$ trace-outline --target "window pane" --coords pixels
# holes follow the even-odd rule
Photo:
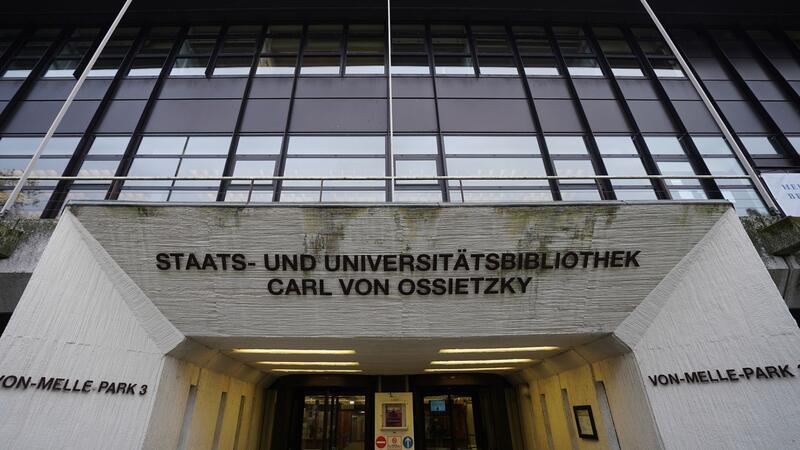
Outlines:
[[[119,161],[116,160],[112,161],[102,161],[90,160],[83,163],[78,173],[78,176],[87,177],[109,177],[114,176],[119,165]],[[76,184],[110,184],[110,181],[96,180],[89,180],[85,181],[75,181]]]
[[[445,153],[449,155],[462,154],[490,155],[496,154],[536,155],[540,154],[537,139],[533,136],[444,136],[444,143]]]
[[[293,75],[295,70],[296,58],[294,57],[261,57],[259,59],[256,74],[261,75]]]
[[[348,56],[347,59],[346,74],[385,74],[385,65],[383,56],[372,57]]]
[[[195,136],[190,137],[184,154],[208,154],[227,155],[229,149],[231,138],[230,136]]]
[[[426,53],[425,37],[424,36],[394,36],[392,39],[392,51],[400,53],[405,52],[422,53]],[[395,31],[393,26],[393,32]]]
[[[578,40],[560,39],[558,41],[563,54],[591,54],[593,53],[591,48],[587,41],[582,39]]]
[[[471,57],[451,56],[437,56],[435,59],[435,69],[437,74],[450,75],[475,75],[472,59]]]
[[[763,202],[755,190],[749,189],[723,189],[721,191],[725,199],[729,200],[733,203],[737,213],[740,216],[745,216],[751,214],[758,214],[767,215],[768,212]]]
[[[588,153],[584,139],[580,136],[546,136],[545,138],[550,155],[563,154],[586,155]]]
[[[340,56],[307,56],[303,58],[302,66],[300,72],[302,75],[317,74],[339,74],[340,68]]]
[[[602,76],[603,73],[596,59],[592,58],[568,58],[566,60],[567,68],[570,74],[576,76]]]
[[[647,200],[656,200],[657,198],[655,192],[651,189],[620,189],[615,186],[615,195],[618,200],[628,201]]]
[[[743,137],[739,136],[745,148],[750,155],[777,155],[778,153],[770,141],[768,137]],[[793,142],[794,138],[788,138],[794,145],[800,144],[800,139],[797,139],[797,144]]]
[[[442,195],[441,191],[432,191],[410,190],[396,190],[394,194],[394,198],[396,202],[419,203],[433,203],[442,201]]]
[[[505,36],[479,36],[475,38],[476,46],[476,50],[479,55],[490,54],[511,54],[511,48],[507,39]]]
[[[516,40],[518,50],[520,54],[552,54],[552,48],[549,41],[546,39],[530,39],[526,38]]]
[[[392,142],[393,152],[396,154],[437,154],[438,152],[436,136],[394,136]]]
[[[49,141],[41,155],[59,155],[72,156],[80,140],[78,137],[54,137]]]
[[[461,54],[467,54],[471,52],[466,37],[432,37],[432,43],[434,52],[438,54],[452,53]]]
[[[32,155],[42,138],[38,137],[5,137],[0,140],[0,155]]]
[[[706,158],[705,162],[711,174],[716,176],[721,175],[745,175],[745,173],[738,161],[734,158]],[[724,179],[716,181],[718,185],[749,185],[751,182],[747,179]]]
[[[651,64],[653,67],[654,71],[659,78],[686,78],[679,64],[676,60],[651,60]]]
[[[647,174],[642,162],[639,158],[604,158],[604,165],[609,176],[646,176]],[[638,179],[634,180],[611,180],[613,187],[622,186],[641,186],[650,184],[647,179]]]
[[[306,43],[305,52],[332,52],[339,53],[341,50],[341,40],[340,36],[309,36]]]
[[[142,76],[158,76],[160,73],[165,61],[165,58],[136,58],[132,63],[131,69],[129,71],[128,75],[133,77]]]
[[[364,53],[375,53],[380,54],[384,52],[384,41],[382,37],[354,37],[352,36],[348,38],[347,45],[347,52]]]
[[[395,175],[399,177],[413,177],[436,176],[438,173],[435,161],[419,161],[399,160],[395,162]],[[432,179],[430,180],[401,180],[397,181],[397,184],[435,184],[439,181]]]
[[[111,77],[115,76],[123,60],[122,58],[107,58],[99,58],[88,74],[88,77]]]
[[[481,73],[485,75],[518,75],[518,71],[515,63],[512,57],[480,57],[479,60]]]
[[[274,176],[275,161],[245,160],[237,160],[233,175],[233,176],[254,177]],[[256,181],[254,185],[259,185],[272,184],[272,180],[265,180],[261,181]],[[250,181],[232,181],[231,184],[244,184],[249,185]]]
[[[179,158],[135,158],[128,173],[129,176],[174,176],[178,166]],[[150,180],[140,181],[130,180],[125,182],[125,186],[170,186],[173,181],[162,181]]]
[[[692,136],[692,139],[699,152],[703,155],[732,155],[732,151],[725,141],[722,137],[700,137]]]
[[[170,73],[171,76],[180,75],[204,75],[208,61],[207,56],[202,58],[178,58]]]
[[[44,77],[48,78],[55,77],[68,77],[72,78],[75,70],[78,66],[79,60],[75,59],[69,59],[67,60],[55,60],[50,66],[44,75]]]
[[[385,165],[384,158],[287,158],[284,175],[288,177],[335,177],[350,176],[354,177],[373,176],[385,176]],[[324,186],[330,187],[341,186],[383,186],[386,182],[379,180],[374,181],[325,181]],[[319,181],[285,181],[284,186],[319,186]]]
[[[159,136],[144,136],[141,141],[138,149],[137,154],[141,155],[146,154],[182,154],[187,138],[183,136],[174,137],[172,136],[165,137]]]
[[[246,154],[251,155],[279,155],[281,150],[282,137],[278,136],[240,136],[237,146],[236,155],[242,155]]]
[[[225,162],[225,158],[183,158],[180,164],[179,170],[177,175],[183,177],[218,177],[222,176],[224,166]],[[206,186],[210,187],[219,186],[220,180],[202,181],[176,181],[174,186]]]
[[[254,52],[255,48],[255,40],[247,38],[229,38],[225,41],[221,51],[223,54],[240,53],[250,53]]]
[[[587,160],[555,160],[554,163],[556,174],[560,176],[594,176],[595,172],[591,162]],[[559,183],[568,184],[593,184],[596,182],[591,179],[577,179],[575,180],[559,180]]]
[[[463,201],[471,203],[486,203],[509,202],[537,202],[552,201],[552,196],[549,191],[539,190],[479,190],[469,189],[463,191]],[[450,189],[450,201],[454,203],[462,202],[462,191],[457,189]]]
[[[430,70],[427,56],[392,56],[392,74],[403,74],[426,75],[430,74]]]
[[[249,57],[219,57],[216,61],[216,65],[212,75],[248,75],[250,71],[250,66],[253,59]]]
[[[290,136],[288,155],[316,154],[325,155],[347,155],[345,154],[358,155],[371,154],[384,156],[386,152],[385,147],[385,136]]]
[[[660,173],[666,176],[679,175],[696,175],[689,162],[682,162],[660,161],[657,163]],[[669,186],[699,186],[699,180],[695,179],[665,179],[665,183]]]
[[[530,57],[523,57],[523,64],[526,75],[538,75],[555,76],[559,75],[559,71],[556,62],[554,58]]]
[[[612,71],[615,76],[626,77],[644,77],[644,75],[637,60],[630,58],[610,58],[609,61]]]
[[[596,201],[601,199],[598,190],[573,190],[561,189],[560,191],[563,201]]]
[[[602,51],[606,54],[618,54],[631,55],[632,51],[629,45],[625,41],[621,40],[598,40]]]
[[[637,155],[638,153],[631,137],[625,136],[595,136],[595,137],[600,153],[604,155],[618,154]]]
[[[159,202],[167,200],[168,191],[144,190],[135,190],[123,188],[119,195],[118,199],[121,200],[141,202]]]
[[[646,143],[652,155],[685,155],[683,148],[679,140],[675,137],[652,136],[644,137]]]
[[[217,197],[217,191],[191,191],[173,190],[169,197],[169,202],[215,202]]]
[[[89,156],[100,155],[123,155],[130,139],[129,137],[124,136],[122,137],[95,137],[88,153]]]
[[[271,54],[296,54],[298,51],[300,42],[299,37],[273,37],[265,39],[265,40],[261,50],[262,53]]]
[[[216,39],[186,39],[182,44],[178,54],[181,56],[206,56],[212,53],[216,44]]]
[[[468,158],[448,157],[446,161],[448,176],[504,177],[520,176],[521,177],[546,175],[541,158]],[[463,186],[548,186],[548,181],[506,180],[468,180],[463,182]],[[458,181],[450,181],[450,186],[458,186]]]

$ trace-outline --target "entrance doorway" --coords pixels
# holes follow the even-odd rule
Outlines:
[[[423,423],[423,441],[425,450],[479,450],[484,447],[479,446],[481,427],[477,396],[466,393],[446,393],[438,395],[424,395],[422,399]]]
[[[300,427],[300,440],[298,448],[302,450],[366,450],[367,421],[367,395],[342,394],[327,392],[303,395],[302,404],[302,413]]]

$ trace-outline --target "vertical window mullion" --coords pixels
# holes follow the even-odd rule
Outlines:
[[[514,59],[517,65],[526,98],[536,131],[536,137],[545,171],[548,176],[555,176],[555,168],[542,130],[541,123],[527,76],[525,73],[523,64],[516,40],[516,37],[511,26],[506,26],[506,29]],[[562,199],[558,182],[555,180],[548,180],[549,185],[552,197],[556,202]]]
[[[213,51],[209,58],[205,73],[206,78],[210,78],[213,74],[215,68],[218,55],[223,45],[227,35],[228,25],[224,25],[219,32],[217,38]]]
[[[687,158],[695,173],[699,175],[710,175],[709,169],[705,164],[696,146],[690,136],[686,127],[674,106],[662,83],[661,79],[657,76],[649,58],[645,54],[634,35],[629,28],[623,28],[623,34],[634,53],[640,60],[644,72],[657,94],[658,100],[667,112],[673,124],[679,131],[679,138],[686,151]],[[700,180],[700,184],[707,197],[711,199],[724,199],[715,181],[710,179]]]
[[[588,154],[596,175],[607,175],[606,170],[590,125],[587,118],[574,83],[572,75],[568,71],[565,59],[553,31],[553,27],[548,25],[546,28],[557,63],[563,73],[574,106],[580,121],[583,130],[584,140],[587,145]],[[595,184],[599,191],[601,199],[608,200],[616,200],[613,188],[609,180],[595,180]]]
[[[287,115],[280,152],[279,159],[276,165],[276,176],[283,176],[285,172],[286,161],[288,152],[289,139],[289,135],[297,86],[304,55],[308,32],[308,24],[306,23],[302,27],[298,52],[295,67]],[[279,202],[283,185],[281,180],[274,180],[273,187],[273,202]]]
[[[477,48],[470,24],[465,25],[466,30],[466,34],[467,40],[470,50],[470,54],[472,61],[476,77],[479,77],[481,74],[480,69],[477,52]]]
[[[135,57],[145,40],[148,33],[148,27],[144,26],[139,31],[118,69],[83,134],[65,170],[65,176],[76,176],[79,170],[85,161],[90,148],[94,141],[96,131],[110,106],[113,102],[116,93]],[[74,183],[70,181],[60,181],[43,214],[45,218],[54,218],[61,210],[68,191]],[[119,155],[118,164],[122,161],[123,155]]]
[[[174,65],[182,44],[188,32],[188,26],[183,26],[174,37],[175,40],[171,49],[163,64],[155,83],[146,102],[141,115],[137,122],[116,174],[118,176],[125,176],[128,172],[132,164],[142,137],[142,133],[146,124],[159,97],[164,84]],[[119,195],[124,183],[123,181],[114,181],[109,188],[107,199],[116,199]]]
[[[599,63],[602,69],[608,74],[609,80],[617,102],[621,107],[628,125],[632,130],[634,134],[633,140],[640,158],[646,170],[649,175],[659,175],[659,171],[651,153],[642,136],[641,131],[625,98],[616,76],[613,72],[606,56],[599,44],[592,28],[588,26],[584,28],[587,41],[592,48]],[[654,189],[658,199],[669,199],[668,189],[663,180],[650,179],[649,182]],[[611,183],[613,186],[613,179]]]
[[[437,74],[436,74],[434,57],[433,52],[431,24],[426,22],[425,27],[425,43],[433,91],[433,96],[436,119],[437,160],[437,168],[442,176],[448,176],[447,168],[444,150],[444,145],[440,122],[440,117],[438,91],[436,81]],[[440,180],[440,189],[441,187],[444,202],[450,202],[449,183],[445,180]]]
[[[223,169],[223,176],[232,176],[234,172],[236,164],[236,155],[244,116],[247,106],[261,55],[261,48],[263,47],[266,37],[266,26],[262,26],[261,30],[257,38],[248,78],[243,91],[237,118],[232,135],[227,157]],[[224,201],[231,181],[222,181],[221,179],[217,197],[217,201]],[[275,171],[273,167],[273,176]]]

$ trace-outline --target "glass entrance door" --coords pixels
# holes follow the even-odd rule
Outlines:
[[[479,450],[473,396],[467,395],[443,394],[445,395],[427,395],[423,397],[424,423],[424,436],[425,450]]]
[[[325,393],[321,394],[305,395],[303,399],[303,410],[301,428],[300,450],[365,450],[366,418],[366,395],[344,395]]]

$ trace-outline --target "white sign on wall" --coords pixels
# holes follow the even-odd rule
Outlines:
[[[800,173],[770,173],[761,175],[770,191],[781,208],[787,216],[800,216]]]

